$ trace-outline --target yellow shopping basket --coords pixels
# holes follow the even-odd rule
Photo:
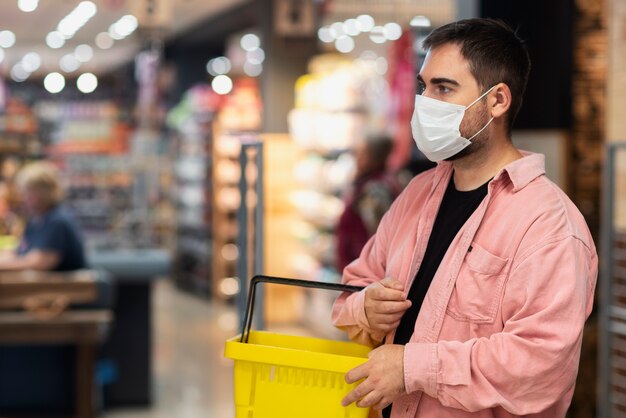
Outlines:
[[[255,276],[251,281],[242,333],[226,341],[224,356],[234,360],[234,374],[236,418],[366,418],[370,409],[358,408],[353,404],[348,407],[341,406],[341,400],[357,384],[347,384],[344,379],[345,372],[365,362],[371,348],[359,344],[314,338],[285,335],[261,331],[250,331],[253,311],[256,285],[261,282],[353,292],[361,290],[361,287],[264,276]]]

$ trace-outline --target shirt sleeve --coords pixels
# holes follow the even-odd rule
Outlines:
[[[61,221],[56,219],[49,222],[45,227],[38,231],[37,235],[32,238],[31,250],[37,249],[42,251],[46,251],[59,253],[63,254],[66,250],[67,242],[67,232],[66,225]]]
[[[595,249],[589,247],[576,237],[570,236],[546,243],[514,266],[507,284],[502,305],[503,330],[486,338],[475,338],[464,342],[444,341],[433,343],[410,343],[406,345],[404,357],[406,389],[408,393],[420,390],[437,399],[444,405],[472,412],[500,406],[512,414],[523,415],[540,412],[551,406],[574,387],[578,368],[584,323],[591,312],[597,273],[597,255]]]
[[[387,238],[391,224],[393,207],[383,218],[376,233],[371,237],[364,247],[359,257],[345,268],[343,272],[342,283],[357,286],[367,286],[385,277],[386,266]],[[354,294],[342,293],[334,303],[332,316],[334,325],[346,331],[352,341],[372,346],[380,345],[386,334],[373,331],[370,327],[365,314],[364,304],[365,290]]]

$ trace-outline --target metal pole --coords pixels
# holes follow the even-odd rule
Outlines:
[[[601,257],[599,319],[598,375],[597,418],[609,418],[612,409],[611,382],[611,346],[612,342],[611,331],[612,282],[613,274],[614,209],[615,179],[615,157],[617,148],[615,144],[608,144],[606,150],[605,169],[603,179],[603,220],[601,228],[600,249]]]
[[[263,258],[264,254],[264,210],[263,163],[263,142],[256,142],[256,160],[257,174],[255,187],[257,198],[255,214],[255,251],[254,276],[264,274],[264,262]],[[259,295],[258,312],[256,316],[257,320],[256,323],[259,328],[265,328],[264,313],[264,298],[263,289],[259,289],[260,293]]]
[[[240,285],[240,290],[237,299],[238,312],[240,321],[243,321],[246,305],[246,298],[248,291],[248,232],[247,228],[248,224],[248,212],[246,195],[247,189],[246,173],[247,161],[247,155],[245,146],[242,142],[241,146],[239,159],[241,172],[239,182],[239,191],[241,198],[237,214],[237,224],[238,230],[237,239],[237,243],[239,254],[237,265],[237,274]]]
[[[239,317],[242,321],[245,310],[249,276],[263,274],[263,239],[264,235],[263,222],[263,177],[262,173],[263,167],[263,147],[260,141],[242,141],[240,155],[241,177],[239,183],[239,190],[241,198],[241,202],[238,213],[238,245],[239,249],[238,270],[238,276],[240,283],[240,291],[238,298]],[[254,187],[257,198],[253,218],[253,232],[254,236],[252,242],[248,228],[249,218],[247,196],[251,187],[246,176],[249,158],[248,153],[250,149],[255,151],[254,159],[257,171],[256,181]],[[254,318],[256,327],[264,328],[264,303],[263,290],[260,288]],[[250,244],[254,244],[251,266],[249,262],[250,252]]]

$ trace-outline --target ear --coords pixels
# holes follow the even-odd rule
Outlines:
[[[489,100],[490,112],[492,117],[497,118],[502,117],[509,109],[511,105],[511,92],[507,84],[503,83],[498,83],[494,88],[489,95]]]

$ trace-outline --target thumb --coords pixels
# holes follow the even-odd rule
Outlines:
[[[403,291],[404,290],[404,286],[399,280],[389,277],[385,277],[384,279],[380,281],[381,284],[387,288]]]

